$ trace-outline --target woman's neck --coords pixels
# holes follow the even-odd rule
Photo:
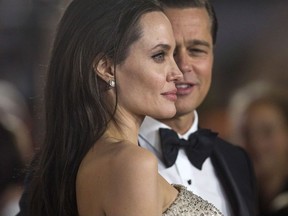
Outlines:
[[[103,137],[107,138],[111,138],[116,140],[119,141],[125,140],[137,145],[138,145],[138,135],[140,126],[144,118],[145,117],[122,115],[117,115],[117,113],[116,112],[115,119],[116,120],[111,120],[108,125],[107,129],[104,134]]]

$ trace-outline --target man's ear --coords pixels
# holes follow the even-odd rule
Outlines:
[[[107,83],[111,80],[114,80],[114,65],[113,65],[111,60],[105,56],[104,57],[99,60],[100,61],[95,61],[93,65],[94,71],[97,75]]]

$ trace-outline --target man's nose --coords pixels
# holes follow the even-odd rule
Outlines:
[[[179,53],[175,60],[176,60],[177,65],[181,71],[183,73],[190,72],[192,71],[192,67],[191,62],[189,55],[185,52],[181,53]]]

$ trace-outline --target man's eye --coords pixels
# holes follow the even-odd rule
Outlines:
[[[189,49],[189,52],[191,56],[202,56],[207,54],[207,50],[199,48],[193,48]]]
[[[201,49],[198,49],[195,48],[188,50],[192,53],[204,53],[205,51]]]

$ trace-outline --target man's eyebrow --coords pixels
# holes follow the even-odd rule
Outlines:
[[[196,39],[188,41],[188,43],[190,46],[195,45],[193,46],[197,45],[200,45],[205,46],[209,48],[211,47],[210,43],[204,40],[201,40]]]

